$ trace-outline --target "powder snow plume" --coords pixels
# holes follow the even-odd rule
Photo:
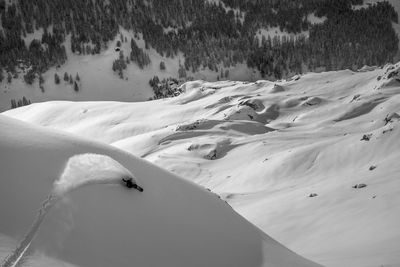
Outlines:
[[[53,190],[52,194],[59,196],[62,196],[71,191],[83,186],[91,184],[119,184],[122,178],[134,178],[133,174],[115,160],[105,155],[93,154],[81,154],[73,156],[69,159],[64,170],[59,179],[54,182]]]

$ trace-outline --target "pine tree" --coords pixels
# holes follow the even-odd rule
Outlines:
[[[11,99],[11,109],[17,108],[17,104],[15,99]]]
[[[165,70],[166,69],[165,62],[163,61],[161,61],[160,64],[159,68],[160,66],[160,70]]]
[[[67,72],[64,73],[64,79],[63,77],[64,81],[68,82],[69,80],[69,76]]]
[[[56,85],[57,83],[57,85],[60,84],[60,78],[56,72],[54,75],[54,80]]]
[[[76,81],[80,81],[80,77],[78,73],[77,72],[75,79]]]
[[[44,85],[44,79],[41,73],[39,76],[39,88],[40,88],[42,92],[44,92],[44,88],[43,83]]]
[[[23,106],[29,105],[29,101],[27,100],[25,96],[23,96],[22,101]]]
[[[39,76],[39,83],[40,85],[44,84],[44,78],[41,73]]]
[[[228,78],[229,76],[229,69],[226,69],[225,72],[225,78]]]
[[[178,74],[179,78],[186,78],[186,74],[187,76],[185,68],[181,65],[179,67]]]
[[[74,90],[75,92],[79,92],[79,87],[76,81],[74,83]]]
[[[93,51],[92,50],[91,46],[89,45],[87,45],[86,48],[86,53],[90,55],[91,55]]]
[[[10,83],[12,82],[12,75],[9,73],[8,72],[7,78],[7,82]]]
[[[32,85],[36,76],[35,72],[32,69],[28,71],[27,74],[24,75],[24,80],[27,84]]]

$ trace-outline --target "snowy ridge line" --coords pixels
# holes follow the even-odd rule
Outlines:
[[[23,259],[33,240],[37,234],[44,219],[53,206],[67,194],[84,186],[96,184],[121,184],[122,179],[127,178],[131,178],[136,185],[136,183],[132,174],[118,162],[107,156],[95,154],[81,154],[70,157],[59,179],[54,182],[52,190],[50,194],[42,204],[30,229],[19,244],[12,253],[7,256],[2,262],[0,267],[15,267]]]

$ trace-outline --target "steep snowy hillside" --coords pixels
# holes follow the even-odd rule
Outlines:
[[[400,266],[400,233],[398,226],[400,219],[399,195],[400,119],[400,63],[379,68],[364,68],[358,72],[344,71],[309,74],[278,82],[260,81],[252,83],[227,81],[214,83],[196,81],[184,84],[185,93],[177,98],[138,103],[102,102],[51,102],[32,105],[3,113],[9,116],[44,126],[62,130],[116,146],[208,188],[217,193],[237,211],[279,241],[300,254],[327,266]]]
[[[89,101],[108,100],[132,102],[145,101],[155,95],[148,81],[157,75],[161,79],[172,77],[177,78],[180,63],[184,61],[183,54],[172,58],[168,58],[159,54],[152,48],[144,50],[149,54],[151,63],[143,69],[139,68],[137,64],[128,64],[122,79],[112,69],[113,61],[119,58],[119,50],[128,56],[131,50],[129,41],[123,42],[118,49],[117,44],[120,37],[108,43],[108,48],[97,55],[78,55],[71,52],[70,35],[66,42],[68,61],[59,67],[53,67],[41,75],[44,80],[41,90],[37,80],[31,85],[26,84],[23,78],[27,71],[19,70],[19,77],[9,83],[6,78],[0,82],[0,111],[11,109],[11,100],[19,100],[25,97],[32,102],[40,102],[54,100]],[[236,64],[238,65],[224,68],[229,71],[229,78],[236,80],[251,80],[260,79],[259,71],[249,69],[245,64]],[[206,69],[202,69],[195,73],[187,71],[187,75],[196,79],[205,79],[215,82],[221,73]],[[135,39],[139,48],[145,48],[145,44],[142,38],[136,39],[134,33],[120,28],[121,35],[128,40]],[[74,91],[74,84],[63,80],[63,75],[66,73],[74,79],[78,73],[79,78],[78,91]],[[42,29],[25,37],[27,46],[34,39],[41,39]],[[55,84],[55,73],[59,76],[61,80],[59,84]],[[160,62],[165,62],[166,70],[160,70]]]
[[[19,240],[29,245],[29,238],[37,234],[20,266],[192,266],[320,266],[304,259],[290,251],[263,233],[240,216],[226,203],[210,192],[118,149],[81,139],[70,135],[39,127],[0,115],[0,168],[1,172],[0,187],[0,261],[4,260]],[[144,192],[126,189],[120,179],[130,177],[144,188]],[[26,246],[17,249],[22,252]]]

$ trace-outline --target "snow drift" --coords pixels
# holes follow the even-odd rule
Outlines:
[[[61,197],[49,211],[29,249],[23,263],[29,266],[171,266],[319,266],[290,251],[260,231],[235,212],[224,202],[208,191],[129,154],[103,144],[92,142],[52,130],[38,127],[0,115],[0,157],[1,182],[0,189],[0,258],[4,259],[14,249],[15,241],[23,239],[23,235],[30,226],[44,198],[52,191]],[[137,181],[146,190],[142,193],[117,184],[120,176],[135,174]],[[101,156],[88,155],[75,156],[86,153],[105,155]]]

